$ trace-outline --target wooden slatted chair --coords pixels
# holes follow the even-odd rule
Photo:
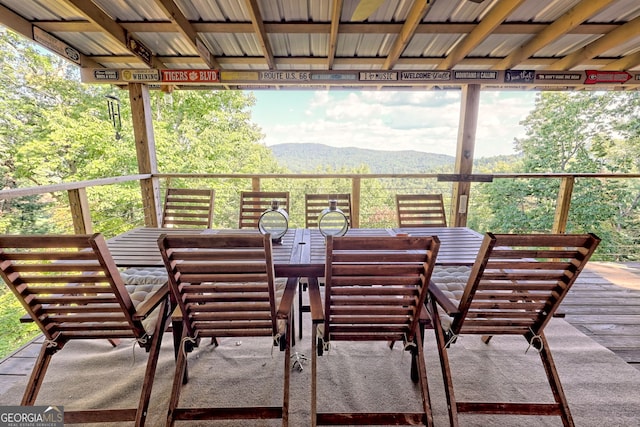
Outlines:
[[[439,315],[432,315],[446,391],[451,425],[458,426],[458,412],[487,414],[551,415],[560,416],[565,427],[574,425],[545,334],[544,329],[598,245],[601,239],[592,234],[573,235],[569,234],[495,234],[487,233],[474,265],[457,303],[454,290],[434,280],[430,289],[432,297],[430,308],[431,314],[439,310]],[[447,348],[456,340],[457,336],[466,334],[482,335],[486,344],[494,335],[520,335],[539,352],[555,402],[549,403],[463,402],[455,399]]]
[[[320,213],[325,209],[329,207],[329,200],[337,200],[337,206],[345,215],[348,221],[349,226],[351,226],[351,193],[323,193],[321,194],[305,194],[305,227],[308,229],[317,229],[319,225],[318,221]],[[302,339],[303,335],[303,328],[301,327],[303,319],[303,313],[310,313],[310,306],[303,304],[303,292],[307,290],[308,282],[308,278],[301,278],[298,294],[298,305],[299,309],[298,314],[300,327],[298,328],[299,338]]]
[[[312,380],[311,409],[312,425],[377,425],[381,424],[402,425],[433,424],[426,374],[421,325],[421,314],[426,312],[424,305],[428,291],[428,285],[440,244],[437,237],[331,237],[327,237],[324,310],[317,281],[311,280],[309,289],[313,324],[312,333]],[[422,397],[422,412],[332,413],[317,411],[317,356],[322,354],[325,345],[335,341],[403,341],[412,354],[411,378],[414,382],[418,382]]]
[[[178,354],[172,392],[168,412],[167,424],[172,425],[177,420],[266,419],[281,419],[284,426],[288,424],[291,329],[291,309],[297,284],[297,278],[288,279],[284,290],[276,291],[272,254],[272,243],[269,235],[262,235],[257,232],[240,234],[161,236],[158,242],[169,276],[170,288],[182,317],[180,322],[174,322],[174,333],[179,333],[183,349]],[[179,406],[181,388],[186,377],[187,356],[203,337],[219,338],[228,337],[268,337],[278,343],[284,352],[284,377],[282,405],[278,407],[269,406],[192,408]]]
[[[396,202],[398,227],[447,227],[443,199],[441,194],[396,194]]]
[[[51,359],[56,354],[69,342],[75,340],[132,338],[149,353],[145,375],[140,381],[142,390],[137,408],[70,410],[65,408],[64,423],[135,421],[135,425],[140,426],[145,423],[163,333],[168,327],[168,285],[160,285],[148,291],[137,289],[133,298],[127,291],[101,234],[87,235],[68,235],[0,236],[0,274],[45,337],[20,405],[31,406],[35,404]],[[94,388],[96,394],[101,393],[92,386],[97,378],[91,377],[87,384],[87,394]]]
[[[263,191],[255,192],[241,192],[239,219],[239,228],[243,229],[247,228],[252,229],[258,229],[258,223],[262,213],[271,208],[273,201],[278,201],[280,207],[289,213],[289,192],[279,192]]]
[[[162,225],[163,228],[212,228],[215,191],[212,189],[198,189],[168,188],[166,193],[164,205]]]
[[[345,215],[350,225],[351,225],[351,195],[348,193],[325,193],[323,194],[305,194],[305,227],[309,229],[318,228],[318,221],[320,213],[325,209],[329,207],[329,200],[337,200],[337,208],[341,210]]]

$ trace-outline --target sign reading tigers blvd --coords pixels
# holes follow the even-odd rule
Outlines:
[[[178,70],[171,70],[161,70],[161,78],[162,82],[173,83],[211,83],[220,82],[218,70],[203,70],[194,69]]]

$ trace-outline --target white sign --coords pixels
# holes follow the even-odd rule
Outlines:
[[[311,80],[311,72],[289,71],[264,71],[260,73],[259,79],[263,81],[307,81]]]
[[[451,77],[451,71],[401,71],[401,80],[407,80],[430,81],[449,81]]]
[[[45,47],[74,62],[80,65],[80,53],[75,49],[46,32],[35,26],[33,28],[33,39]]]
[[[398,81],[398,72],[360,72],[359,77],[359,81]]]

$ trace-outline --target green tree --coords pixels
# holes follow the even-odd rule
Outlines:
[[[637,125],[636,121],[620,122],[614,118],[619,114],[618,106],[629,105],[629,99],[637,98],[636,94],[617,92],[604,93],[584,92],[543,92],[537,98],[535,108],[523,122],[526,128],[527,136],[514,142],[522,162],[521,169],[512,172],[559,173],[586,173],[630,171],[636,166],[624,155],[620,155],[620,147],[638,147],[630,133],[626,139],[622,138],[624,128],[628,133]],[[604,239],[598,250],[599,256],[617,253],[615,248],[629,243],[628,224],[622,224],[635,216],[624,218],[621,213],[637,204],[637,189],[634,196],[629,196],[629,188],[621,183],[590,178],[578,178],[574,189],[567,231],[579,232],[592,231]],[[491,210],[491,218],[486,224],[487,229],[495,231],[514,232],[550,231],[552,227],[560,180],[521,179],[517,180],[499,180],[487,188],[485,199]]]

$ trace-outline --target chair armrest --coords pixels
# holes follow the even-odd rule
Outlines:
[[[431,295],[436,301],[444,310],[449,316],[453,316],[459,313],[458,308],[437,286],[433,281],[430,281],[429,288],[428,288]]]
[[[156,307],[166,300],[169,296],[169,287],[168,282],[160,288],[150,297],[145,301],[143,303],[139,304],[133,316],[134,320],[142,320],[146,318]]]
[[[277,311],[276,318],[281,319],[287,319],[289,318],[294,299],[298,284],[299,278],[297,277],[289,277],[287,280],[286,286],[281,299],[280,304]]]
[[[310,304],[310,310],[312,322],[315,324],[319,323],[324,322],[324,317],[319,285],[318,279],[315,277],[309,277],[309,284],[308,284]]]

